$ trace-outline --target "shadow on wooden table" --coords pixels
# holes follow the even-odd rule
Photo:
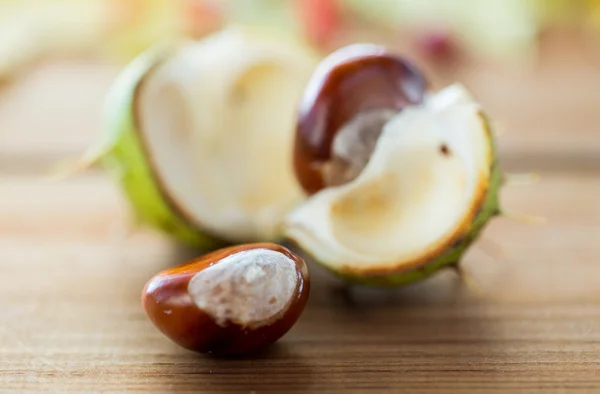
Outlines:
[[[160,376],[162,392],[200,392],[204,393],[223,392],[240,392],[249,393],[282,392],[304,392],[313,385],[313,374],[315,365],[294,351],[295,346],[284,343],[277,343],[261,353],[246,357],[236,358],[216,358],[186,352],[180,355],[178,363],[172,361],[162,364],[156,364],[154,378]]]

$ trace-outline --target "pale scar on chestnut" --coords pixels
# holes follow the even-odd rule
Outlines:
[[[323,176],[326,185],[331,186],[343,185],[356,179],[367,165],[385,125],[394,115],[396,111],[388,110],[378,110],[376,111],[370,111],[359,114],[341,128],[334,138],[332,149],[332,156],[330,161],[322,165]]]

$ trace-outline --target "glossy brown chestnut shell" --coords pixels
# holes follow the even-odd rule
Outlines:
[[[293,326],[301,314],[308,299],[310,288],[308,271],[304,261],[284,247],[269,243],[257,243],[230,247],[210,253],[185,265],[163,271],[152,278],[145,286],[142,295],[143,306],[149,318],[162,333],[181,346],[192,351],[217,355],[240,355],[258,351],[275,342]],[[295,267],[296,284],[291,297],[282,311],[272,318],[259,324],[245,325],[235,321],[219,321],[210,313],[200,308],[194,300],[189,290],[189,284],[196,274],[219,263],[229,256],[252,250],[266,250],[280,253],[293,262]]]
[[[384,47],[368,44],[355,44],[338,50],[325,58],[317,68],[306,88],[299,110],[294,155],[294,166],[297,179],[307,193],[312,194],[330,185],[323,173],[323,166],[332,159],[332,147],[337,133],[346,125],[359,115],[374,111],[390,110],[397,113],[408,105],[414,105],[422,102],[426,91],[426,81],[417,68],[403,58],[387,51]],[[379,128],[375,133],[380,133],[383,122],[375,122],[366,127]]]

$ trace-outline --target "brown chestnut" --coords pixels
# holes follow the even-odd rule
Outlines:
[[[307,193],[313,194],[325,187],[344,184],[356,178],[366,165],[383,127],[391,117],[407,106],[422,103],[426,89],[426,81],[417,68],[402,57],[389,53],[384,47],[370,44],[354,44],[335,51],[323,60],[314,73],[305,90],[299,110],[294,156],[294,166],[297,179]]]
[[[302,313],[308,298],[310,287],[308,270],[304,261],[284,247],[269,243],[258,243],[230,247],[210,253],[187,264],[161,272],[152,278],[145,286],[142,296],[142,303],[149,318],[162,333],[183,347],[198,352],[219,355],[239,355],[258,351],[275,342],[291,328]]]

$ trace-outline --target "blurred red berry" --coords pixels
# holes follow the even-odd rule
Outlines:
[[[458,52],[458,47],[451,32],[445,29],[431,29],[433,30],[423,31],[416,35],[416,43],[417,49],[424,57],[437,62],[453,61]]]
[[[340,28],[342,20],[341,13],[341,7],[338,0],[298,0],[300,17],[305,36],[316,45],[322,47],[326,47],[332,42]]]
[[[215,0],[186,0],[184,4],[183,15],[185,22],[185,29],[188,34],[195,37],[200,37],[217,29],[221,26],[223,19],[222,10],[216,2]]]

